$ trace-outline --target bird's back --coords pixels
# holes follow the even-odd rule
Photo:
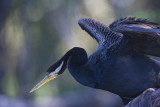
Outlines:
[[[133,55],[123,56],[119,56],[115,55],[117,56],[112,56],[113,58],[108,59],[107,58],[108,62],[100,62],[97,66],[97,71],[95,71],[96,79],[96,88],[100,88],[101,89],[110,91],[114,93],[116,93],[121,96],[130,97],[135,97],[146,89],[152,87],[156,88],[159,87],[158,80],[158,75],[160,68],[160,66],[155,63],[155,61],[151,59],[147,56],[143,55]]]

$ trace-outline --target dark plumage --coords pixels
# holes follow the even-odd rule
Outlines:
[[[99,44],[98,50],[88,57],[86,52],[83,48],[76,47],[70,50],[55,64],[50,67],[47,72],[49,74],[54,73],[57,75],[61,74],[68,66],[69,71],[74,78],[80,83],[87,86],[94,88],[101,89],[112,92],[121,96],[122,97],[128,97],[132,98],[138,95],[148,88],[156,88],[160,87],[158,74],[160,70],[160,63],[146,55],[160,56],[160,25],[157,24],[145,19],[127,18],[122,18],[112,23],[112,24],[108,26],[89,18],[84,19],[80,19],[78,23],[82,29],[83,29],[93,37]],[[55,73],[57,67],[60,67],[59,71]]]

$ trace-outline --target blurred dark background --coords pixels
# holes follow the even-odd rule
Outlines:
[[[96,41],[91,38],[86,32],[82,31],[77,22],[81,18],[85,18],[89,17],[101,21],[107,25],[117,19],[121,17],[125,17],[134,16],[140,18],[147,18],[155,22],[160,22],[160,0],[0,0],[0,107],[107,107],[113,107],[122,103],[119,97],[115,95],[105,91],[94,89],[89,88],[81,85],[74,80],[67,70],[60,76],[33,93],[29,93],[30,89],[38,82],[42,79],[45,74],[48,67],[64,55],[66,51],[73,47],[78,46],[83,48],[87,51],[89,55],[95,51],[97,47]]]

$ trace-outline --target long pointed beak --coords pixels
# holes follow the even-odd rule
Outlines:
[[[50,76],[46,75],[38,84],[31,89],[30,93],[38,89],[46,83],[52,80],[58,76],[57,74]]]

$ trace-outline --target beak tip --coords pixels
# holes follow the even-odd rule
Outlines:
[[[39,88],[46,83],[55,78],[56,78],[57,75],[55,75],[49,78],[48,76],[46,76],[42,79],[44,80],[42,80],[34,87],[30,90],[30,94],[31,93]]]
[[[31,93],[36,90],[32,89],[28,92]]]
[[[28,92],[30,93],[34,92],[32,91],[32,90]]]

